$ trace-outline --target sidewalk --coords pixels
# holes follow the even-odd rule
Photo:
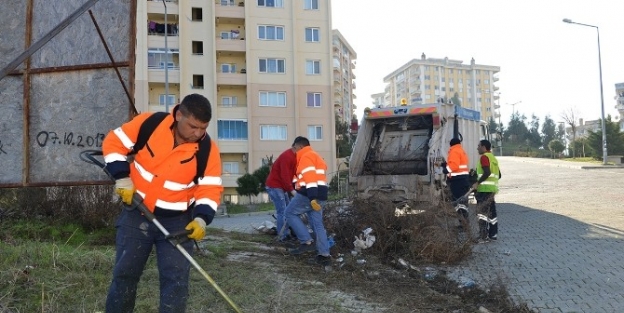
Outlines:
[[[496,157],[501,160],[512,159],[525,163],[541,164],[551,166],[568,168],[583,169],[624,169],[624,165],[604,165],[600,163],[581,162],[564,160],[558,159],[536,158],[525,158],[504,156],[502,157]]]

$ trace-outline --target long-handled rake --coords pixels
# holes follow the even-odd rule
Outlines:
[[[133,196],[131,208],[137,208],[152,223],[168,238],[169,242],[177,248],[183,255],[201,274],[217,291],[230,305],[237,313],[242,313],[241,309],[231,300],[210,276],[201,267],[185,249],[176,240],[177,234],[173,235],[168,232],[156,218],[153,213],[149,211],[143,203],[141,198],[136,192]],[[115,180],[105,168],[105,164],[96,159],[94,156],[101,156],[102,152],[98,150],[86,150],[81,152],[80,157],[85,162],[96,165],[103,169],[106,174],[113,180]]]

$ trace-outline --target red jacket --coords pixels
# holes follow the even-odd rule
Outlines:
[[[275,160],[265,183],[266,186],[270,188],[279,188],[286,192],[290,193],[294,188],[293,184],[295,175],[297,161],[295,152],[293,152],[291,148],[290,148],[285,151]]]
[[[221,176],[221,162],[219,149],[213,140],[205,172],[205,176],[199,180],[197,185],[193,182],[197,169],[195,154],[199,148],[199,143],[185,143],[174,148],[174,138],[172,130],[174,120],[172,115],[168,115],[157,127],[150,136],[144,148],[137,152],[132,162],[128,163],[127,156],[137,140],[140,127],[152,113],[143,113],[109,133],[103,141],[103,153],[108,171],[117,179],[129,176],[132,180],[137,192],[144,200],[146,207],[157,215],[170,215],[185,211],[195,202],[194,216],[201,215],[214,215],[220,202],[221,194],[223,190]]]

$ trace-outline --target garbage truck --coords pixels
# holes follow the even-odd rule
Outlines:
[[[487,123],[480,119],[480,112],[449,103],[430,103],[365,109],[349,161],[349,181],[358,198],[365,199],[373,198],[391,201],[395,203],[420,202],[438,203],[442,199],[447,178],[443,173],[440,164],[445,161],[450,147],[449,143],[452,138],[459,138],[469,158],[469,167],[475,170],[479,158],[477,147],[479,140],[489,139]]]

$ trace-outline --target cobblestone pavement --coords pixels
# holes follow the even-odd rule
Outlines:
[[[624,195],[621,187],[624,183],[624,168],[610,167],[555,160],[543,160],[503,157],[500,161],[502,176],[500,183],[501,189],[496,198],[499,224],[499,241],[475,245],[473,256],[458,266],[447,269],[451,278],[468,277],[483,286],[498,282],[503,283],[515,301],[527,303],[529,307],[541,313],[581,312],[586,313],[613,312],[624,312],[624,206],[622,202]]]
[[[503,283],[514,300],[518,302],[527,303],[529,307],[541,313],[605,313],[624,312],[624,194],[624,167],[618,167],[553,160],[501,157],[500,162],[502,174],[501,189],[496,198],[499,224],[499,241],[475,245],[473,256],[459,265],[446,268],[449,277],[458,280],[462,277],[470,278],[483,288],[498,282]],[[253,233],[255,227],[273,219],[269,212],[216,218],[210,227]]]

